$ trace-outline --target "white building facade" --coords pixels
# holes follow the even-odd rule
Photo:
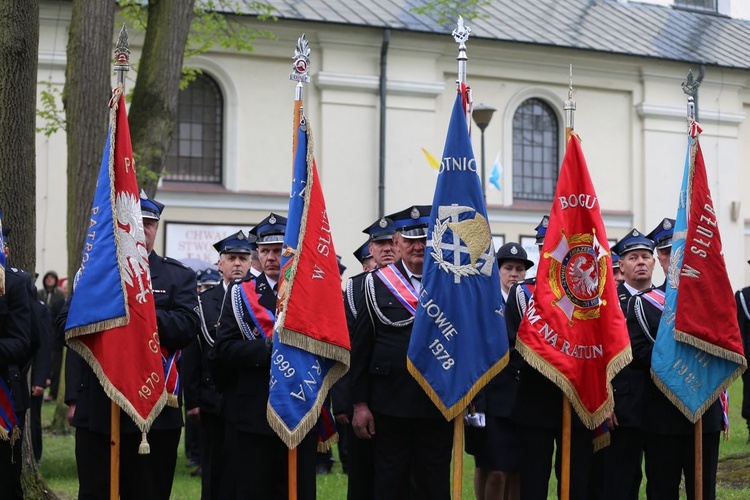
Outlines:
[[[674,218],[686,151],[686,98],[680,86],[689,70],[705,69],[699,95],[699,119],[704,131],[701,140],[730,276],[735,289],[750,283],[750,170],[750,123],[750,24],[744,2],[719,0],[712,14],[681,9],[679,0],[648,3],[603,1],[586,11],[587,2],[561,2],[578,5],[576,41],[567,45],[550,38],[552,20],[542,15],[528,29],[518,24],[534,13],[508,13],[508,1],[494,1],[488,16],[469,23],[476,35],[468,40],[468,79],[475,101],[497,109],[484,133],[486,176],[498,158],[501,166],[500,191],[487,184],[488,216],[497,241],[519,241],[533,247],[534,227],[549,210],[565,145],[562,103],[567,98],[569,69],[572,64],[576,126],[599,199],[610,241],[622,237],[632,226],[648,234],[665,216]],[[352,275],[361,269],[351,253],[366,239],[360,231],[380,216],[417,204],[431,204],[437,175],[423,155],[422,148],[440,157],[455,93],[458,48],[446,27],[418,25],[419,16],[394,10],[397,0],[372,1],[372,21],[361,21],[344,2],[331,2],[345,14],[297,9],[291,15],[286,1],[278,0],[278,21],[262,23],[248,15],[243,21],[275,33],[275,40],[256,39],[254,53],[235,53],[218,48],[185,63],[202,69],[204,74],[181,95],[181,113],[172,154],[156,198],[167,205],[155,249],[175,258],[216,259],[209,246],[233,228],[249,229],[271,211],[286,214],[290,181],[294,83],[288,79],[296,40],[304,32],[310,41],[312,82],[305,87],[305,112],[313,127],[315,151],[337,252]],[[68,256],[65,251],[66,153],[64,131],[37,140],[37,271],[66,270]],[[40,7],[39,90],[63,86],[70,4],[66,2],[42,2]],[[671,23],[694,21],[703,33],[711,26],[710,48],[691,60],[684,54],[692,41],[663,50],[659,33]],[[640,24],[645,47],[628,52],[629,41],[611,42],[612,32]],[[138,61],[142,35],[131,31],[131,61]],[[472,133],[476,160],[481,163],[481,133],[475,125]],[[545,0],[532,3],[541,14],[555,1]],[[296,3],[315,7],[316,0]],[[387,82],[381,97],[380,81]]]

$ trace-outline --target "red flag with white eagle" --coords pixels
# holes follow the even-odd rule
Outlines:
[[[537,274],[536,290],[529,303],[517,336],[517,348],[527,362],[557,385],[567,397],[583,423],[592,430],[599,426],[614,408],[611,380],[632,358],[627,327],[618,302],[611,262],[611,255],[596,193],[577,136],[571,136],[562,165]]]
[[[141,431],[146,432],[167,402],[167,397],[157,327],[155,305],[152,291],[135,168],[123,89],[120,84],[115,90],[110,103],[110,125],[91,211],[88,231],[82,254],[80,267],[77,273],[66,326],[66,340],[69,346],[82,356],[92,368],[107,395],[130,416]]]

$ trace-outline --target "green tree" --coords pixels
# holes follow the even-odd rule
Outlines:
[[[12,228],[12,254],[10,260],[14,266],[33,272],[35,268],[36,236],[36,217],[35,202],[36,182],[35,141],[36,86],[39,34],[39,8],[37,0],[9,0],[0,3],[0,125],[0,197],[0,208],[3,212],[3,225]]]
[[[488,16],[481,12],[481,8],[491,4],[492,0],[427,0],[423,6],[411,8],[412,12],[434,18],[439,25],[454,25],[459,16],[462,16],[465,21],[470,21],[477,18],[484,18]]]

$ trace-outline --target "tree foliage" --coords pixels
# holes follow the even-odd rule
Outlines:
[[[439,25],[454,25],[460,15],[466,21],[479,18],[486,18],[487,14],[481,12],[481,8],[491,4],[492,0],[428,0],[424,5],[411,8],[412,12],[434,18]]]
[[[240,2],[233,0],[202,0],[193,8],[193,17],[187,42],[184,48],[184,60],[189,61],[191,57],[207,53],[214,46],[241,52],[252,52],[254,41],[260,37],[273,39],[274,35],[268,30],[260,30],[241,22],[241,14],[251,13],[263,21],[276,19],[273,16],[274,8],[266,3],[255,1]],[[140,0],[122,0],[120,14],[127,24],[140,31],[148,31],[148,5]],[[188,65],[182,67],[182,76],[179,89],[184,89],[200,73],[200,69]],[[134,66],[138,68],[138,61]]]

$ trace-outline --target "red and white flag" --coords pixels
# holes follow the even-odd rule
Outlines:
[[[544,244],[537,273],[536,289],[529,303],[517,336],[517,348],[527,362],[557,385],[568,398],[582,421],[589,429],[594,429],[605,420],[614,407],[611,382],[616,373],[629,363],[632,357],[626,324],[618,302],[611,262],[611,255],[597,197],[578,138],[574,136],[570,139],[561,169]]]

